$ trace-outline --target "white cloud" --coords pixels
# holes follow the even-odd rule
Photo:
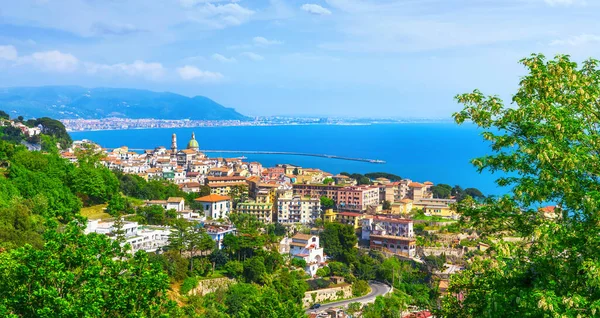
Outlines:
[[[212,82],[218,81],[223,79],[225,77],[221,73],[217,72],[203,71],[194,66],[187,65],[176,69],[180,77],[185,80],[199,80],[203,81]]]
[[[301,9],[309,13],[317,15],[330,15],[331,11],[317,4],[302,4]]]
[[[545,3],[551,6],[563,6],[582,5],[586,5],[586,1],[584,0],[544,0]]]
[[[45,71],[68,72],[72,72],[77,70],[79,64],[79,60],[71,54],[67,53],[63,53],[54,49],[53,51],[37,52],[19,59],[19,64],[30,64],[36,66]]]
[[[91,25],[91,30],[94,34],[99,35],[125,35],[135,33],[142,32],[145,31],[131,24],[110,24],[102,22],[98,22]]]
[[[13,61],[17,59],[18,57],[18,53],[15,47],[11,45],[0,45],[0,60],[8,60]]]
[[[132,63],[103,64],[89,63],[86,64],[87,71],[91,74],[104,73],[132,76],[138,76],[151,78],[156,80],[164,76],[166,72],[166,70],[161,63],[151,62],[149,63],[141,60],[137,60]]]
[[[580,34],[582,35],[573,36],[567,39],[561,39],[553,40],[550,44],[550,45],[557,46],[580,46],[592,43],[595,43],[600,42],[600,36],[591,34]]]
[[[282,44],[284,42],[275,40],[269,40],[263,37],[258,36],[253,38],[253,42],[255,45],[262,46],[266,46]]]
[[[224,63],[232,63],[236,62],[236,59],[234,57],[228,58],[223,55],[216,53],[211,56],[213,60],[215,60]]]
[[[251,52],[244,52],[239,55],[249,58],[251,60],[256,61],[260,61],[264,60],[264,57],[258,54]]]
[[[191,20],[196,22],[205,24],[210,27],[218,29],[227,27],[228,26],[236,26],[248,21],[251,16],[255,14],[253,10],[243,7],[236,3],[219,4],[205,3],[203,5],[195,7],[189,10],[188,15]]]

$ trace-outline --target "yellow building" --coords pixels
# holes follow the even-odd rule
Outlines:
[[[361,222],[363,218],[364,220],[365,215],[360,213],[350,212],[342,212],[338,213],[336,218],[336,222],[344,224],[353,226],[356,230],[360,229],[362,226]]]
[[[333,209],[328,209],[324,211],[323,218],[324,222],[334,222],[336,219],[337,215],[338,214],[334,212]]]
[[[255,216],[258,220],[266,224],[273,223],[273,203],[263,203],[247,202],[245,203],[238,203],[236,209],[238,213],[246,214]]]
[[[392,214],[407,214],[411,212],[413,208],[413,201],[410,199],[403,199],[398,202],[393,203],[391,206],[391,210]]]
[[[452,199],[423,198],[421,200],[413,202],[413,207],[415,208],[422,209],[425,215],[434,216],[444,217],[449,218],[456,218],[457,214],[452,205],[457,202]]]

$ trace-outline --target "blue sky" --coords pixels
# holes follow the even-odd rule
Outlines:
[[[248,115],[324,115],[384,117],[447,117],[459,108],[452,96],[477,89],[509,99],[524,72],[518,60],[536,51],[551,56],[560,53],[571,54],[578,62],[588,57],[600,58],[600,0],[302,0],[24,0],[0,0],[0,86],[74,85],[142,88],[160,91],[170,91],[187,95],[204,95]]]

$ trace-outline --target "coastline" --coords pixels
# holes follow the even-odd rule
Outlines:
[[[69,127],[66,128],[67,132],[85,132],[108,131],[144,130],[161,129],[172,129],[195,128],[210,128],[233,127],[268,127],[291,126],[360,126],[383,125],[395,125],[418,124],[444,124],[453,123],[453,121],[447,120],[424,120],[422,121],[408,121],[386,122],[377,122],[377,121],[362,123],[349,123],[345,122],[335,123],[261,123],[242,125],[225,124],[217,125],[201,125],[183,126],[161,127],[143,127],[121,128],[91,129],[73,129]]]

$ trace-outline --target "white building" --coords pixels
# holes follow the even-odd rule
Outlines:
[[[325,261],[323,249],[319,244],[319,237],[315,235],[310,235],[298,233],[291,238],[290,247],[290,253],[293,258],[302,259],[306,261],[306,266],[305,271],[310,275],[315,277],[317,270],[323,266]]]
[[[133,254],[139,250],[143,250],[147,252],[161,252],[163,248],[169,244],[170,227],[164,226],[152,226],[140,225],[136,222],[132,222],[124,221],[122,228],[123,234],[125,241],[122,246],[129,244],[131,247],[131,253]],[[115,227],[114,222],[100,222],[97,220],[89,220],[85,232],[86,234],[93,233],[103,234],[112,239],[116,239],[117,237],[115,233],[117,229]]]
[[[201,203],[206,217],[209,217],[213,219],[228,218],[230,212],[231,206],[231,197],[214,194],[210,195],[206,196],[195,199],[195,201]]]
[[[371,249],[380,250],[413,258],[416,254],[416,240],[414,236],[413,225],[413,221],[408,219],[393,218],[380,216],[367,216],[362,221],[362,232],[361,239],[369,241],[369,245]]]
[[[292,195],[290,190],[281,193],[277,200],[277,222],[284,224],[298,223],[305,224],[314,222],[321,214],[320,198],[303,197],[299,195]]]
[[[185,199],[181,197],[170,197],[167,199],[166,210],[174,209],[178,212],[184,211],[185,207]]]
[[[207,232],[216,243],[218,249],[222,249],[222,243],[225,236],[225,235],[230,234],[236,234],[236,229],[234,226],[222,225],[205,225],[204,229],[205,228]]]

